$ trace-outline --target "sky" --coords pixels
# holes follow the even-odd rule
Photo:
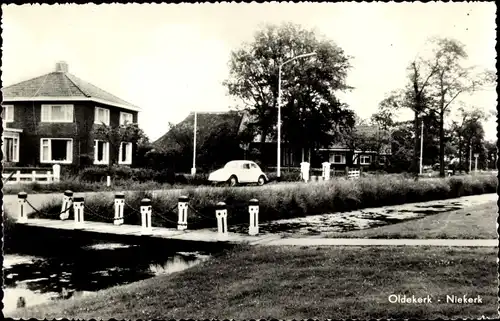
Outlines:
[[[228,96],[226,88],[221,84],[229,75],[228,63],[231,51],[239,49],[244,42],[251,42],[255,32],[265,24],[296,23],[307,29],[314,29],[320,35],[332,40],[354,59],[346,82],[356,89],[339,95],[361,118],[369,118],[377,109],[379,102],[392,90],[404,87],[407,80],[406,66],[425,48],[426,42],[432,36],[452,37],[464,43],[469,56],[467,64],[494,70],[496,61],[495,2],[449,3],[280,3],[270,2],[265,4],[251,3],[196,4],[24,5],[2,5],[2,83],[6,86],[53,71],[57,61],[66,61],[72,74],[140,107],[139,124],[153,142],[168,130],[168,123],[182,121],[191,111],[225,111],[239,102]],[[493,89],[462,97],[467,104],[488,110],[497,110],[497,92]],[[492,117],[484,126],[487,139],[496,139],[496,117]],[[399,120],[411,119],[410,113],[401,113]]]

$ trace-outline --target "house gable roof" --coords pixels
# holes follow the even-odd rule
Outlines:
[[[19,101],[48,101],[52,100],[81,101],[92,101],[108,105],[136,111],[140,110],[140,108],[128,102],[109,93],[102,89],[67,72],[67,64],[64,69],[53,72],[12,85],[2,88],[3,100],[8,102]]]
[[[217,129],[223,128],[236,136],[240,133],[243,116],[243,113],[235,111],[231,111],[227,112],[197,112],[197,143],[200,147]],[[174,149],[179,145],[173,133],[173,129],[185,127],[189,131],[191,139],[193,138],[194,118],[194,114],[192,111],[184,120],[177,124],[164,135],[154,142],[153,147],[164,150]]]

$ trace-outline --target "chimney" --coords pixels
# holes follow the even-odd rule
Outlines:
[[[57,63],[56,62],[56,66],[55,70],[56,72],[67,73],[68,71],[68,64],[66,62],[62,61],[61,61]]]

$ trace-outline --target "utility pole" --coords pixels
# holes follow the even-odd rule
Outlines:
[[[423,118],[422,116],[421,125],[421,138],[420,155],[420,175],[424,174],[423,173],[423,135],[424,123]]]
[[[197,114],[195,110],[194,115],[194,127],[193,132],[194,130],[193,153],[193,165],[191,170],[191,174],[194,175],[196,174],[196,143],[197,123]]]

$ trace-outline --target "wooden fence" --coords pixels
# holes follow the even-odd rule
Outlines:
[[[360,170],[349,170],[347,174],[348,178],[348,179],[352,180],[355,179],[359,179],[360,175]]]
[[[39,168],[35,169],[23,168],[16,169],[14,168],[6,169],[2,174],[3,185],[18,184],[34,183],[43,184],[49,184],[60,181],[60,165],[56,164],[52,166],[52,170],[43,169]]]

